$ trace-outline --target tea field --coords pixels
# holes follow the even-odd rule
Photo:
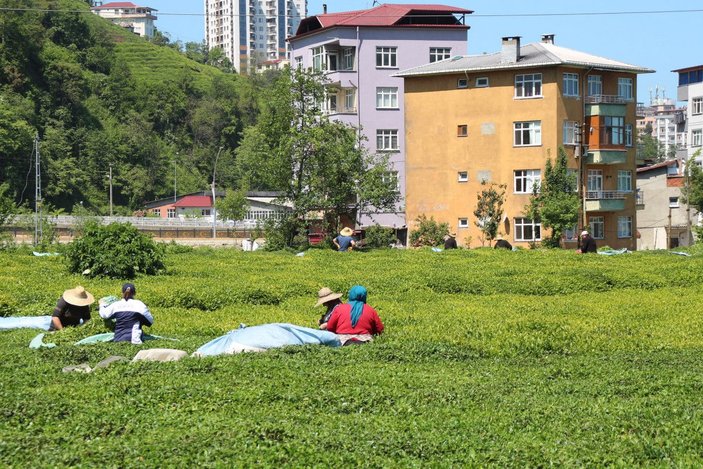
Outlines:
[[[101,321],[46,336],[58,347],[31,351],[27,346],[38,330],[0,331],[0,465],[9,467],[80,466],[116,467],[366,466],[701,466],[703,455],[703,251],[686,258],[665,252],[644,252],[611,257],[554,251],[382,251],[344,254],[314,250],[303,255],[201,249],[169,252],[165,275],[136,278],[137,296],[149,306],[156,320],[149,332],[180,340],[147,342],[143,347],[174,347],[190,352],[241,324],[287,322],[314,327],[321,311],[311,308],[322,285],[343,292],[355,284],[365,285],[386,326],[386,333],[371,345],[335,349],[310,346],[261,353],[185,360],[173,363],[120,362],[88,374],[61,372],[64,366],[86,362],[92,366],[109,355],[135,356],[140,347],[122,343],[75,347],[74,341],[103,331]],[[61,257],[37,258],[22,252],[0,253],[0,315],[48,315],[61,292],[80,283],[98,297],[119,294],[120,282],[68,275]]]

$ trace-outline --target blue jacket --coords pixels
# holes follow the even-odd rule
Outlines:
[[[100,316],[104,319],[115,319],[115,334],[114,341],[129,341],[133,344],[142,344],[142,325],[152,326],[154,319],[150,312],[144,303],[135,299],[127,300],[123,299],[112,304],[100,307]]]

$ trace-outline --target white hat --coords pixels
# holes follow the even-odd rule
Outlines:
[[[92,294],[89,293],[81,286],[74,287],[76,288],[65,290],[62,296],[65,301],[70,304],[76,306],[86,306],[92,304],[95,300]]]
[[[341,298],[343,295],[339,293],[334,293],[329,287],[324,287],[318,291],[318,300],[314,307],[318,307],[323,304],[327,302]]]
[[[585,230],[581,232],[581,236],[584,236],[589,234],[588,231]]]

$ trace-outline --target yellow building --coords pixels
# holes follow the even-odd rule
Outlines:
[[[406,215],[410,226],[419,215],[433,216],[437,221],[448,222],[462,245],[481,246],[482,234],[473,215],[482,181],[507,185],[503,221],[498,232],[515,245],[525,246],[531,241],[540,241],[544,234],[538,221],[529,220],[524,214],[534,185],[539,184],[547,159],[555,160],[560,146],[564,147],[569,157],[569,166],[578,173],[582,209],[579,224],[567,233],[566,245],[575,247],[578,232],[585,224],[600,246],[635,249],[635,157],[634,138],[637,74],[654,72],[648,69],[556,46],[553,35],[544,35],[541,42],[520,46],[520,37],[505,37],[500,53],[456,57],[402,71],[397,75],[405,78],[406,180]]]

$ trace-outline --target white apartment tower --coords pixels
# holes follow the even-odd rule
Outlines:
[[[247,73],[259,68],[284,61],[287,56],[287,38],[295,33],[302,18],[306,17],[307,7],[307,0],[205,0],[205,36],[208,49],[220,47],[239,73]]]

